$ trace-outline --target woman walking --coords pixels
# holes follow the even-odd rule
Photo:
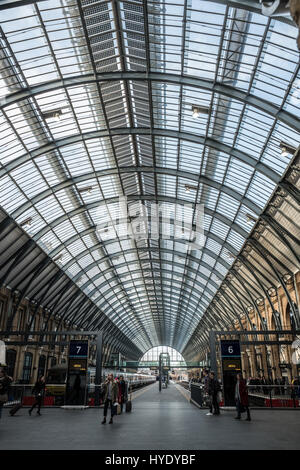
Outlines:
[[[239,419],[241,418],[241,414],[242,412],[247,411],[247,416],[246,420],[249,421],[251,420],[250,412],[249,407],[249,401],[247,389],[246,382],[243,378],[241,373],[237,373],[237,379],[235,391],[235,397],[236,403],[237,415],[234,419]]]
[[[40,376],[36,383],[35,384],[32,390],[35,396],[35,400],[30,410],[27,410],[30,416],[32,412],[35,407],[38,406],[37,414],[41,416],[40,410],[42,403],[43,398],[45,389],[45,380],[44,376]]]

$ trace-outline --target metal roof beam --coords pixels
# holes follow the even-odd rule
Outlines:
[[[224,95],[236,100],[241,101],[262,111],[285,123],[292,128],[300,132],[300,121],[293,114],[266,100],[224,83],[212,80],[161,72],[140,72],[130,71],[126,72],[122,71],[120,72],[110,72],[93,74],[89,74],[45,82],[41,84],[13,93],[1,99],[0,108],[31,97],[37,94],[41,93],[54,91],[60,88],[106,81],[121,81],[126,80],[167,83],[203,89]]]
[[[5,167],[0,169],[0,177],[1,177],[25,163],[35,158],[44,154],[78,142],[84,142],[88,140],[123,135],[141,135],[163,137],[178,139],[198,144],[199,145],[205,145],[215,149],[216,151],[223,152],[247,164],[266,176],[275,183],[279,183],[280,179],[280,175],[263,163],[260,162],[246,153],[222,142],[216,139],[202,135],[198,135],[188,132],[176,131],[171,129],[151,128],[135,128],[128,127],[124,128],[113,128],[109,130],[102,130],[78,134],[55,140],[50,143],[41,146],[27,153],[8,163]],[[135,166],[125,167],[115,168],[115,173],[119,172],[124,173],[126,169],[129,173]],[[107,169],[94,172],[94,175],[100,176],[108,174],[113,169]],[[154,167],[158,171],[166,170],[166,168]],[[64,182],[60,184],[63,188]],[[140,167],[144,169],[149,167]],[[80,180],[81,176],[76,178]]]
[[[59,217],[44,227],[31,238],[36,241],[43,237],[46,233],[66,220],[91,209],[99,207],[108,203],[115,203],[119,201],[119,196],[100,201],[96,201],[79,207],[62,216]],[[174,204],[181,204],[186,203],[195,206],[195,203],[182,199],[178,199],[173,197],[148,195],[127,195],[127,201],[138,201],[142,200],[149,201],[153,200],[154,201],[158,200],[164,202],[170,202]],[[250,201],[239,194],[235,191],[231,191],[239,202],[255,212],[258,216],[261,210],[258,207]],[[230,227],[234,226],[234,230],[236,231],[245,238],[245,231],[236,224],[230,222]],[[215,216],[221,219],[223,223],[228,223],[228,219],[220,214],[216,213]],[[225,192],[221,185],[219,185],[220,189],[218,190]]]

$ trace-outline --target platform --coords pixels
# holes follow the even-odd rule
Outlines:
[[[21,409],[15,417],[9,417],[8,410],[4,410],[0,426],[0,449],[12,450],[16,449],[25,450],[92,450],[103,449],[136,450],[140,449],[157,450],[170,450],[241,449],[300,449],[300,412],[285,410],[276,411],[268,410],[252,410],[252,422],[234,420],[234,411],[225,411],[219,416],[206,416],[207,410],[200,410],[189,402],[187,392],[173,384],[159,392],[157,383],[137,392],[133,402],[133,412],[115,417],[113,425],[101,425],[103,409],[72,410],[54,409],[48,408],[42,409],[42,417],[37,416],[34,411],[30,418],[27,408]]]

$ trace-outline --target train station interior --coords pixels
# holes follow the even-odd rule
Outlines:
[[[0,0],[0,451],[104,450],[108,451],[300,450],[300,0]]]

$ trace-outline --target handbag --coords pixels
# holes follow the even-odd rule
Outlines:
[[[217,393],[217,400],[219,404],[222,400],[222,393],[223,392],[219,391]]]
[[[116,402],[113,404],[114,408],[114,415],[120,415],[121,413],[121,405],[117,402]]]

